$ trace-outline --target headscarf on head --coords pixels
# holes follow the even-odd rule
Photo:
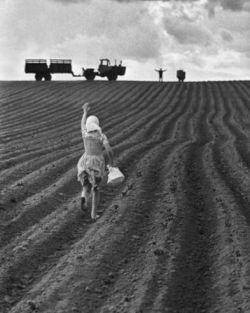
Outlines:
[[[98,125],[99,127],[99,120],[95,115],[91,115],[87,118],[86,123],[93,123]]]
[[[99,120],[96,116],[92,115],[88,117],[86,121],[86,126],[87,132],[89,132],[97,130],[101,132],[101,129],[99,125]]]

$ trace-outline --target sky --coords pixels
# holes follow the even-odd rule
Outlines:
[[[126,75],[118,80],[146,80],[153,81],[158,79],[158,73],[154,70],[159,68],[168,69],[164,74],[164,81],[176,81],[176,70],[185,69],[187,81],[230,80],[250,80],[250,0],[167,0],[163,1],[149,0],[0,0],[0,80],[34,80],[33,74],[24,74],[24,68],[25,58],[40,58],[49,60],[53,58],[72,59],[74,74],[81,74],[81,67],[97,69],[100,58],[109,58],[112,63],[122,61],[126,68]],[[54,74],[53,80],[59,79],[72,80],[77,79],[68,74],[60,75]]]

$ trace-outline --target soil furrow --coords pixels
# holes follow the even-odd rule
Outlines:
[[[13,229],[10,229],[12,230],[8,232],[8,235],[9,237],[11,233],[13,236],[14,230],[18,229],[17,225],[15,225],[14,224]],[[142,149],[142,150],[143,155],[145,151],[149,149],[150,145],[147,145],[146,150],[143,146]],[[125,163],[126,163],[130,164],[130,160],[128,156],[126,156]],[[137,155],[138,159],[140,159],[140,154],[138,154],[138,148],[135,154]],[[48,202],[47,198],[45,198],[44,201]],[[131,159],[134,159],[134,155],[133,156],[132,154]],[[156,143],[153,145],[155,146],[158,144]],[[22,217],[22,222],[23,220],[23,215]],[[34,206],[33,209],[34,211]],[[122,162],[121,163],[122,165]],[[40,204],[39,205],[40,207]],[[37,218],[37,215],[36,216]],[[30,216],[29,217],[30,219]],[[33,219],[34,221],[34,218]]]
[[[84,85],[74,86],[78,88],[75,90],[67,87],[64,91],[63,96],[63,102],[59,101],[59,96],[61,93],[61,86],[59,85],[53,94],[50,93],[45,96],[46,101],[43,101],[43,98],[40,97],[36,98],[37,103],[38,107],[35,105],[36,103],[32,103],[23,107],[29,109],[29,121],[31,113],[36,117],[42,119],[48,115],[46,109],[48,109],[54,113],[60,113],[61,109],[69,107],[73,107],[82,101],[88,101],[93,99],[94,103],[98,106],[99,111],[102,101],[101,99],[105,99],[105,103],[108,103],[109,99],[114,101],[114,95],[112,91],[103,84],[98,84],[96,85],[92,85],[90,89],[89,86],[83,88]],[[120,94],[121,96],[127,92],[130,92],[130,89],[125,88],[125,91],[121,86],[120,91],[116,89],[118,95]],[[132,86],[128,85],[128,87],[135,89],[133,85]],[[93,90],[95,93],[93,98]],[[38,105],[38,104],[42,104],[42,106]]]
[[[49,153],[47,153],[42,158],[42,155],[35,157],[32,156],[31,158],[23,162],[18,162],[17,165],[11,167],[1,172],[0,181],[2,187],[6,186],[8,184],[14,184],[15,181],[20,181],[24,177],[37,170],[47,165],[52,164],[53,167],[53,162],[58,161],[58,162],[63,159],[68,158],[70,158],[72,154],[73,154],[80,149],[76,146],[75,148],[65,153],[65,150],[56,150]],[[29,161],[32,160],[32,162]]]
[[[0,311],[4,313],[28,313],[32,311],[44,313],[80,313],[84,312],[115,313],[211,312],[232,313],[250,311],[249,291],[250,287],[250,229],[249,197],[250,171],[248,139],[250,134],[249,111],[250,85],[248,81],[167,83],[141,82],[111,82],[98,80],[94,82],[73,81],[53,82],[1,82],[0,171],[1,192],[0,209],[1,216],[0,231],[1,235],[0,264]],[[116,163],[125,175],[125,182],[118,187],[105,186],[99,211],[102,218],[91,224],[89,210],[84,214],[79,208],[80,185],[76,179],[76,163],[84,150],[80,130],[80,123],[83,102],[92,103],[90,114],[98,115],[104,132],[108,137],[114,150]]]
[[[242,126],[244,129],[244,124],[242,118],[244,116],[243,114],[239,114],[240,105],[240,101],[237,96],[237,94],[234,96],[230,96],[230,97],[227,101],[225,94],[229,90],[225,90],[222,85],[221,87],[220,85],[220,91],[222,95],[224,103],[226,103],[228,108],[227,111],[230,112],[230,116],[226,122],[225,123],[226,126],[230,131],[233,136],[236,149],[241,157],[241,161],[249,168],[250,168],[250,160],[249,162],[250,149],[246,149],[246,148],[248,144],[248,137],[245,133],[245,131],[241,130]],[[237,97],[237,102],[236,100]]]
[[[213,264],[213,275],[214,295],[212,308],[209,310],[212,312],[247,312],[250,308],[248,300],[249,296],[249,286],[250,282],[249,271],[249,251],[250,235],[249,226],[246,222],[244,215],[241,214],[240,205],[226,182],[225,176],[218,170],[218,157],[214,150],[214,146],[207,146],[205,161],[207,165],[205,168],[205,175],[208,180],[208,187],[210,198],[210,204],[216,215],[216,229],[211,239],[215,242],[214,250],[212,254]]]
[[[18,266],[16,270],[12,269],[11,268],[10,273],[18,273],[19,269],[23,263],[22,262],[19,266],[17,263],[17,267]],[[54,245],[53,245],[55,248],[55,244],[58,242],[55,240],[55,238],[48,238],[49,242],[47,243],[51,242],[53,243],[54,241]],[[61,233],[64,234],[64,228],[62,231],[60,228],[60,232],[58,235],[57,233],[54,235],[58,236],[56,238],[60,238]],[[43,259],[46,258],[46,254],[44,252],[43,254],[42,253],[43,257],[39,254],[38,257]],[[12,282],[12,274],[9,278],[9,283],[11,286]],[[71,225],[72,221],[71,218],[67,224]],[[3,285],[8,286],[8,285],[5,280],[3,284]],[[35,248],[39,250],[39,246],[35,245]],[[44,245],[44,249],[46,249],[47,244]],[[33,263],[36,264],[37,264],[37,262]],[[70,228],[71,230],[72,232],[72,228]],[[8,296],[10,296],[9,293]],[[65,240],[64,236],[63,237]],[[48,251],[50,251],[49,249]],[[31,257],[30,255],[29,257]],[[38,263],[40,263],[39,261]],[[67,232],[66,233],[67,235]],[[32,249],[31,250],[32,252]]]
[[[210,239],[213,232],[213,227],[211,219],[211,214],[209,208],[209,204],[206,200],[206,185],[203,179],[202,160],[201,160],[203,148],[195,145],[190,149],[186,162],[186,172],[182,187],[186,200],[185,204],[183,232],[181,238],[180,251],[174,262],[174,272],[170,281],[168,291],[162,304],[161,312],[182,312],[189,313],[207,311],[213,301],[208,291],[211,290],[211,269],[210,250],[212,249]]]
[[[204,92],[201,85],[196,85],[196,94],[200,95],[199,100],[199,105],[193,118],[193,132],[196,136],[191,139],[197,141],[188,150],[184,163],[185,165],[184,178],[181,184],[183,195],[183,206],[186,209],[182,211],[183,217],[183,224],[180,242],[180,250],[174,261],[173,273],[169,282],[169,287],[163,298],[160,311],[163,312],[201,312],[205,311],[210,307],[212,299],[208,291],[211,287],[211,268],[210,251],[212,248],[210,237],[213,232],[213,226],[209,204],[206,194],[206,182],[203,177],[204,166],[203,161],[203,154],[204,148],[211,139],[211,135],[207,127],[208,114],[210,107],[203,105],[203,99]]]
[[[15,182],[10,185],[8,185],[4,188],[2,188],[3,197],[2,199],[2,203],[9,202],[15,198],[15,201],[12,201],[12,206],[17,202],[23,201],[26,198],[31,194],[38,193],[41,189],[45,188],[50,185],[54,180],[54,182],[65,173],[70,169],[74,167],[77,162],[79,158],[79,151],[71,154],[70,158],[68,157],[64,157],[58,160],[54,160],[53,162],[40,167],[28,174],[27,174],[20,179],[16,179]]]
[[[119,215],[117,217],[116,214],[112,217],[113,221],[113,226],[116,224],[115,219],[119,218],[118,219],[117,222],[119,227],[120,223],[119,221],[121,220],[123,221],[125,217],[120,215],[119,211],[118,212]],[[141,159],[140,164],[145,164],[145,162],[149,163],[148,157],[145,156],[144,159]],[[103,236],[105,235],[103,234],[102,235],[101,234],[102,238],[101,250],[103,250],[105,241]],[[84,253],[88,253],[88,251],[84,250],[79,250],[78,248],[78,254]],[[127,212],[127,208],[123,208],[125,209],[122,209],[123,213],[124,214],[128,214]],[[110,215],[110,213],[114,214],[117,209],[115,207],[115,211],[113,208],[113,212],[106,212]],[[77,259],[79,258],[76,259],[77,263],[80,262],[81,262],[82,259],[81,258]],[[129,186],[133,181],[132,177],[128,183]],[[106,234],[108,235],[104,237],[108,238],[112,239],[113,238],[109,236],[111,235]],[[42,311],[45,310],[41,304],[40,310]],[[151,152],[149,152],[149,155],[155,155]],[[90,248],[90,252],[92,255],[92,248]],[[93,264],[96,262],[91,262],[88,264]],[[144,176],[144,172],[142,175],[142,180]],[[141,175],[139,178],[135,178],[140,180]],[[86,245],[88,241],[86,238]],[[133,192],[133,188],[132,187],[132,191],[129,192]],[[85,257],[83,257],[83,260],[85,260]],[[86,272],[90,273],[92,272],[88,271]],[[67,282],[66,285],[67,286],[69,286]],[[64,283],[63,285],[64,287],[61,288],[65,288]],[[92,244],[91,244],[92,247],[94,245]],[[95,246],[97,244],[96,242]],[[83,273],[80,274],[83,275]],[[52,307],[54,307],[53,304]],[[110,216],[109,218],[110,221]],[[89,245],[90,246],[90,242]],[[89,250],[88,248],[87,250]],[[58,290],[57,292],[59,292]],[[25,310],[24,312],[26,312]],[[100,221],[101,223],[101,220]],[[79,286],[78,287],[79,289]]]

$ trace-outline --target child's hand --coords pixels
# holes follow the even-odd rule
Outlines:
[[[84,105],[82,107],[85,112],[88,112],[90,108],[89,103],[84,103]]]

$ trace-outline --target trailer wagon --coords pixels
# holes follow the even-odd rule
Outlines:
[[[49,81],[53,78],[51,74],[72,74],[72,61],[68,59],[52,59],[50,60],[50,64],[48,65],[46,60],[44,59],[26,59],[25,62],[25,73],[31,73],[35,74],[35,78],[37,81],[41,81],[44,77],[44,80]]]

